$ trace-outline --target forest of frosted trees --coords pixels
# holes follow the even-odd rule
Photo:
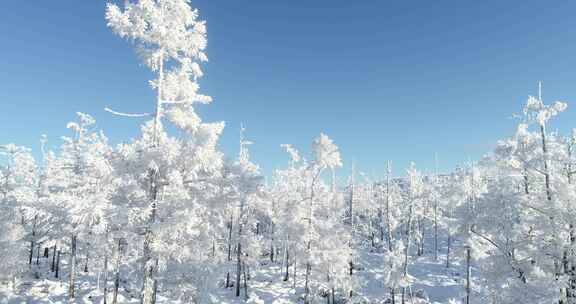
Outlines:
[[[266,180],[250,156],[250,130],[239,129],[237,155],[224,155],[217,146],[224,122],[205,122],[195,113],[195,106],[211,104],[211,97],[202,94],[197,82],[203,75],[201,64],[207,60],[205,23],[187,0],[131,0],[120,6],[108,4],[105,19],[112,32],[134,45],[143,63],[157,76],[149,82],[156,97],[132,112],[123,112],[112,106],[106,109],[109,115],[126,120],[147,116],[138,138],[113,146],[109,144],[104,130],[96,130],[94,116],[78,112],[76,121],[70,122],[57,150],[47,150],[47,136],[39,136],[39,146],[30,148],[2,142],[0,151],[0,303],[145,303],[402,303],[545,303],[576,304],[576,134],[549,132],[550,126],[567,107],[567,103],[543,101],[540,89],[518,108],[518,126],[481,159],[471,160],[451,172],[423,172],[413,163],[404,174],[393,175],[393,163],[383,159],[388,166],[376,181],[354,170],[346,170],[347,182],[336,182],[336,172],[344,170],[338,146],[327,134],[319,133],[302,152],[289,143],[277,148],[286,153],[286,163]],[[180,129],[177,136],[166,131],[167,127]],[[31,149],[40,150],[41,159],[35,159]]]

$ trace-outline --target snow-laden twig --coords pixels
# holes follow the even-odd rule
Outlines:
[[[105,107],[104,110],[115,115],[126,117],[149,117],[154,115],[151,113],[128,113],[118,112],[111,109],[107,107]]]

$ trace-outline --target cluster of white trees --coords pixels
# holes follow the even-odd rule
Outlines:
[[[94,129],[95,121],[89,114],[78,113],[78,120],[67,125],[69,132],[57,151],[46,151],[46,136],[41,139],[42,160],[35,161],[29,149],[11,144],[0,146],[0,279],[13,281],[24,273],[38,271],[41,258],[55,277],[67,281],[70,299],[75,297],[79,275],[96,277],[106,302],[117,303],[119,288],[138,296],[143,304],[155,303],[158,294],[188,302],[207,303],[214,289],[229,290],[231,295],[248,297],[251,273],[263,265],[274,264],[282,269],[277,279],[290,283],[306,304],[324,299],[328,304],[354,298],[363,284],[359,271],[365,271],[360,255],[368,251],[383,253],[381,283],[392,303],[412,303],[415,297],[410,273],[414,260],[426,255],[450,268],[455,256],[466,265],[461,298],[466,303],[576,303],[576,192],[574,188],[576,132],[567,138],[547,130],[548,121],[566,108],[564,103],[545,104],[540,96],[528,98],[516,135],[498,142],[497,148],[479,162],[469,163],[449,174],[423,174],[412,164],[403,178],[394,178],[389,162],[381,180],[371,180],[353,170],[346,185],[337,184],[335,170],[343,166],[338,147],[323,133],[313,141],[307,158],[291,145],[282,145],[290,157],[285,169],[276,170],[268,184],[248,156],[249,142],[241,129],[238,156],[227,160],[216,145],[225,124],[203,122],[194,110],[195,105],[211,103],[211,98],[199,93],[198,78],[204,76],[199,64],[206,61],[206,27],[187,0],[140,0],[120,6],[108,5],[106,17],[111,30],[135,43],[142,60],[157,76],[149,83],[157,96],[151,113],[127,113],[105,108],[118,117],[151,117],[142,127],[140,137],[112,148],[102,132]],[[176,138],[165,131],[166,122],[183,131]]]

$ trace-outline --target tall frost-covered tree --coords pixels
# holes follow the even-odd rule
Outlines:
[[[199,216],[196,196],[206,178],[214,175],[222,164],[221,155],[216,148],[218,137],[224,127],[224,123],[203,123],[192,106],[211,102],[211,98],[199,93],[198,78],[204,76],[199,64],[208,59],[204,52],[207,43],[205,22],[198,19],[198,11],[192,8],[188,0],[140,0],[133,2],[127,1],[122,9],[113,3],[108,5],[106,15],[109,27],[120,36],[136,43],[138,52],[143,61],[157,76],[149,83],[157,94],[153,113],[131,114],[107,110],[121,116],[152,116],[153,120],[144,126],[142,139],[134,142],[134,147],[125,146],[122,158],[130,160],[130,168],[126,168],[137,191],[133,193],[141,203],[137,204],[137,217],[133,211],[131,218],[144,227],[143,254],[142,262],[143,267],[141,303],[154,303],[160,286],[157,277],[160,269],[172,261],[185,259],[181,257],[171,257],[171,252],[162,250],[177,244],[183,244],[184,232],[198,232],[199,222],[192,219]],[[175,126],[186,132],[182,139],[171,138],[163,131],[162,120],[166,116]],[[175,235],[173,229],[182,229]],[[184,214],[191,217],[186,222]],[[189,250],[179,252],[192,254]],[[183,228],[190,225],[187,230]]]
[[[306,243],[307,256],[306,261],[305,284],[305,293],[304,298],[306,303],[310,303],[310,280],[314,257],[313,253],[319,251],[313,246],[318,246],[319,236],[319,226],[315,219],[319,203],[322,201],[324,192],[321,177],[325,169],[335,169],[342,166],[339,149],[327,135],[321,133],[319,137],[314,140],[312,144],[312,159],[309,164],[307,172],[308,204],[307,203],[308,212],[307,216]]]
[[[250,239],[247,232],[249,230],[251,219],[249,213],[251,209],[250,202],[254,201],[254,196],[261,185],[262,177],[259,172],[259,168],[249,160],[248,145],[252,143],[244,138],[244,127],[241,128],[240,149],[238,160],[230,166],[230,175],[237,193],[236,198],[237,207],[236,218],[236,225],[237,229],[236,234],[236,272],[235,293],[236,297],[240,296],[241,277],[244,277],[245,288],[247,288],[247,276],[248,258],[259,255],[259,251],[255,251],[251,248],[254,243],[249,241]],[[245,293],[245,297],[249,296]]]
[[[190,124],[198,123],[199,119],[191,108],[193,103],[210,103],[212,98],[198,93],[199,87],[196,81],[203,73],[198,63],[207,61],[207,57],[204,51],[207,44],[205,22],[198,19],[198,11],[190,7],[190,0],[139,0],[134,3],[126,2],[123,10],[114,4],[108,4],[106,15],[109,27],[120,36],[136,42],[138,53],[146,65],[157,75],[156,79],[151,80],[150,84],[157,94],[156,99],[153,124],[153,142],[156,143],[161,126],[161,119],[165,114],[178,125],[183,127]]]
[[[76,274],[78,270],[76,267],[79,263],[78,250],[83,247],[85,255],[85,271],[88,271],[89,256],[92,249],[91,239],[97,234],[103,232],[106,224],[108,207],[108,187],[111,183],[111,167],[108,162],[108,158],[111,151],[107,144],[107,140],[103,133],[93,130],[95,120],[89,115],[82,113],[77,113],[79,118],[78,122],[71,122],[66,126],[73,131],[73,137],[63,137],[63,143],[57,155],[47,161],[50,175],[46,182],[50,188],[50,199],[58,203],[63,211],[56,215],[61,218],[59,230],[68,236],[62,239],[68,241],[69,255],[69,295],[71,299],[75,297]]]
[[[33,254],[34,246],[28,248],[26,240],[33,242],[34,239],[30,233],[26,239],[28,228],[32,227],[34,218],[39,210],[30,205],[34,199],[36,180],[36,165],[29,149],[11,144],[0,146],[0,232],[0,257],[2,261],[0,268],[0,276],[4,279],[16,279],[16,276],[24,271],[25,265],[30,264],[28,257]]]
[[[392,250],[390,250],[384,255],[383,280],[384,285],[390,290],[390,298],[392,303],[396,303],[396,289],[408,287],[411,279],[410,277],[404,274],[404,256],[405,250],[403,241],[401,239],[394,241]]]
[[[289,266],[293,264],[293,278],[295,278],[297,269],[297,258],[302,256],[302,252],[304,240],[306,225],[302,218],[305,213],[303,209],[303,204],[306,200],[306,183],[305,176],[306,166],[298,151],[291,145],[285,144],[281,146],[289,154],[290,159],[288,168],[275,171],[274,176],[273,183],[270,190],[271,194],[270,196],[276,206],[277,212],[277,220],[275,223],[275,234],[282,240],[284,249],[283,258],[283,281],[288,281],[290,278]]]
[[[464,236],[478,266],[481,285],[473,289],[481,292],[482,301],[490,301],[500,303],[569,303],[573,300],[572,285],[572,257],[573,239],[571,235],[573,215],[574,189],[570,184],[566,168],[570,161],[566,141],[555,133],[546,131],[549,119],[566,109],[565,103],[557,102],[545,105],[540,93],[538,97],[529,97],[524,110],[523,120],[512,137],[500,141],[493,153],[485,158],[478,167],[486,179],[481,196],[477,196],[478,187],[467,187],[472,183],[467,182],[475,173],[459,174],[462,181],[453,193],[455,217],[460,219],[462,227],[466,227]]]
[[[402,233],[404,240],[404,251],[403,274],[405,278],[405,282],[407,282],[409,277],[410,253],[411,246],[414,241],[413,231],[415,212],[422,203],[424,191],[424,185],[421,173],[416,168],[415,164],[411,163],[410,167],[407,170],[406,187],[404,193],[404,202],[406,210],[404,229]],[[406,290],[404,286],[402,289],[402,302],[404,302]]]

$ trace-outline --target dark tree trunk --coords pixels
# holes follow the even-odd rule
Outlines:
[[[247,275],[246,266],[244,263],[243,268],[243,272],[244,284],[245,300],[248,300],[248,292]]]
[[[232,260],[232,241],[233,221],[233,217],[231,212],[228,228],[229,226],[228,235],[228,252],[227,259],[230,263]],[[226,288],[231,287],[230,282],[230,270],[228,270],[226,274],[226,282],[225,286]]]
[[[75,286],[76,264],[76,255],[77,243],[77,239],[76,235],[72,235],[71,238],[71,244],[70,261],[69,268],[70,266],[69,281],[69,290],[68,290],[70,299],[71,298],[75,298]]]
[[[331,303],[334,304],[335,304],[335,288],[333,287],[331,287]]]
[[[237,247],[237,262],[236,281],[235,296],[238,297],[240,296],[241,273],[242,269],[241,268],[241,244],[242,243],[238,242]]]
[[[439,203],[435,202],[434,209],[434,258],[436,262],[438,259],[438,221],[437,217],[438,209],[438,204]]]
[[[449,268],[450,266],[450,260],[451,242],[451,235],[452,234],[448,233],[447,246],[446,264],[446,268]]]
[[[119,238],[118,240],[117,247],[117,255],[115,271],[114,286],[112,303],[115,304],[117,303],[117,298],[119,290],[120,280],[120,268],[123,251],[123,239]],[[152,302],[154,302],[154,299],[152,299]]]
[[[296,289],[296,285],[297,271],[297,264],[296,253],[294,256],[293,273],[293,286],[294,290]]]
[[[156,271],[152,254],[151,246],[155,237],[152,228],[156,220],[157,198],[160,189],[159,180],[159,173],[157,168],[149,168],[148,172],[149,186],[148,196],[151,206],[151,210],[146,229],[145,237],[143,245],[143,278],[141,294],[141,304],[154,304],[153,290],[156,279],[155,277]]]
[[[34,245],[34,241],[32,239],[30,242],[29,256],[29,260],[28,262],[30,267],[31,267],[33,258]]]
[[[153,285],[152,303],[155,304],[157,300],[158,286],[158,280],[154,280]],[[155,263],[155,269],[158,269],[158,265],[159,261],[158,258],[156,258]]]
[[[576,263],[574,260],[574,253],[571,249],[567,255],[571,256],[566,260],[569,260],[566,271],[568,275],[568,286],[566,289],[567,304],[576,304]],[[576,242],[576,236],[574,224],[570,224],[569,229],[570,227],[569,235],[570,243],[570,247],[574,248],[573,247]]]
[[[29,262],[29,266],[31,267],[33,259],[34,247],[35,247],[36,231],[36,227],[38,215],[35,215],[34,218],[32,229],[32,234],[30,244]],[[23,219],[22,217],[22,221],[24,221]]]
[[[351,276],[353,275],[354,265],[351,259],[349,262],[349,275]]]
[[[285,271],[283,281],[288,281],[289,279],[289,255],[288,244],[286,244],[285,249]]]
[[[212,257],[215,258],[216,254],[215,238],[213,236],[212,245]]]
[[[88,267],[89,261],[89,252],[87,252],[86,259],[85,258],[85,263],[83,271],[86,273],[90,272],[89,271]]]
[[[470,279],[471,271],[471,249],[468,247],[466,251],[467,252],[466,263],[466,299],[465,304],[470,304],[471,283]]]
[[[275,223],[271,222],[271,233],[270,250],[270,261],[273,262],[274,262],[274,224]]]
[[[309,261],[306,264],[305,284],[305,295],[304,302],[305,304],[309,304],[310,302],[310,298],[309,300],[310,294],[309,282],[309,278],[311,271],[311,265]]]
[[[54,272],[55,270],[56,254],[57,246],[56,243],[53,247],[53,256],[51,266],[51,271]]]
[[[108,288],[108,253],[107,250],[104,259],[104,270],[103,297],[103,304],[107,304]]]
[[[55,278],[59,278],[59,269],[60,261],[61,251],[59,250],[58,249],[56,262],[55,269]]]

